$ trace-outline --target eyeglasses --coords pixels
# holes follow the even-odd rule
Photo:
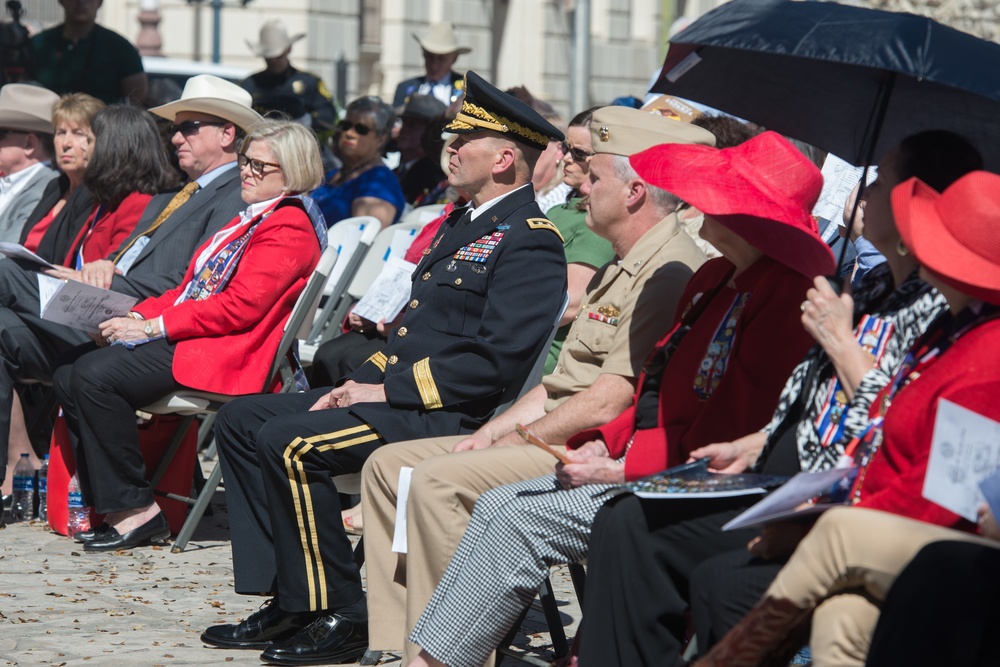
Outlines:
[[[11,129],[0,129],[0,141],[4,140],[8,135],[13,134],[27,134],[27,133],[19,130]]]
[[[572,147],[568,142],[564,141],[560,143],[560,148],[563,153],[570,156],[575,162],[582,162],[596,154],[594,153],[585,151],[581,149]]]
[[[274,167],[280,169],[280,164],[271,162],[267,162],[260,160],[247,157],[243,152],[238,155],[238,167],[241,169],[249,165],[250,170],[252,174],[259,178],[264,176],[265,167]]]
[[[222,126],[226,124],[225,122],[205,121],[196,121],[188,120],[180,123],[172,124],[170,128],[172,136],[175,133],[180,132],[182,136],[187,137],[198,133],[199,129],[204,126]]]
[[[370,127],[361,123],[352,123],[349,121],[345,120],[338,123],[338,128],[342,133],[352,129],[360,136],[365,136],[374,130]]]

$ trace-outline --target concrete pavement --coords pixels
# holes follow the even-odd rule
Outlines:
[[[9,524],[0,533],[0,665],[52,665],[63,667],[186,665],[260,665],[258,651],[213,649],[204,646],[198,637],[208,625],[242,619],[257,609],[260,600],[235,594],[232,587],[232,566],[225,504],[220,490],[213,505],[215,515],[204,518],[185,552],[173,555],[167,546],[98,554],[85,553],[78,544],[49,530],[47,525],[37,521]],[[514,645],[543,660],[551,659],[551,642],[541,615],[536,609],[531,612]],[[573,636],[580,614],[567,572],[563,569],[553,572],[552,580],[568,635]],[[398,656],[383,655],[383,664],[399,664]],[[506,665],[517,664],[507,657]]]

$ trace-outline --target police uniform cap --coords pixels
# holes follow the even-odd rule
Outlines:
[[[594,112],[591,124],[592,143],[594,152],[625,156],[630,156],[660,144],[694,144],[715,146],[716,138],[712,133],[705,129],[642,110],[619,106],[609,106],[601,108]]]
[[[489,130],[502,134],[511,139],[541,150],[545,149],[550,141],[563,141],[564,134],[525,103],[493,86],[471,70],[466,73],[465,96],[461,109],[454,120],[445,129],[457,134],[467,134]]]

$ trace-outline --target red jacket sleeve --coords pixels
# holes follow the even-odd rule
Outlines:
[[[183,286],[168,292],[162,296],[144,301],[134,309],[146,318],[162,316],[167,334],[172,341],[195,337],[223,335],[248,328],[259,322],[283,293],[300,277],[302,264],[316,265],[319,257],[319,246],[313,225],[304,211],[291,205],[277,209],[260,223],[240,260],[237,268],[225,289],[202,301],[189,300],[173,305]],[[193,272],[190,266],[184,282],[189,281]]]

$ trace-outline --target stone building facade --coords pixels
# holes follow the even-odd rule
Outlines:
[[[342,56],[346,65],[345,97],[349,100],[366,93],[390,97],[397,82],[423,71],[420,48],[412,36],[436,21],[452,20],[459,40],[474,50],[459,59],[457,69],[474,69],[502,88],[523,85],[567,116],[580,109],[569,109],[573,12],[579,0],[252,0],[244,7],[236,0],[223,0],[220,46],[221,63],[258,70],[264,64],[249,51],[246,40],[256,41],[259,26],[268,19],[282,18],[290,32],[307,35],[293,49],[292,62],[321,76],[332,90],[336,90],[336,62]],[[662,61],[668,28],[675,17],[697,17],[725,0],[589,0],[591,73],[587,83],[589,104],[601,104],[623,95],[643,96],[652,74]],[[211,54],[213,13],[208,0],[202,0],[200,8],[186,0],[105,0],[98,21],[135,41],[139,32],[139,9],[157,6],[163,55],[175,58],[208,60]],[[1000,42],[1000,0],[842,0],[850,3],[924,14],[953,27]],[[62,17],[56,0],[35,0],[29,4],[29,18],[44,26]]]

